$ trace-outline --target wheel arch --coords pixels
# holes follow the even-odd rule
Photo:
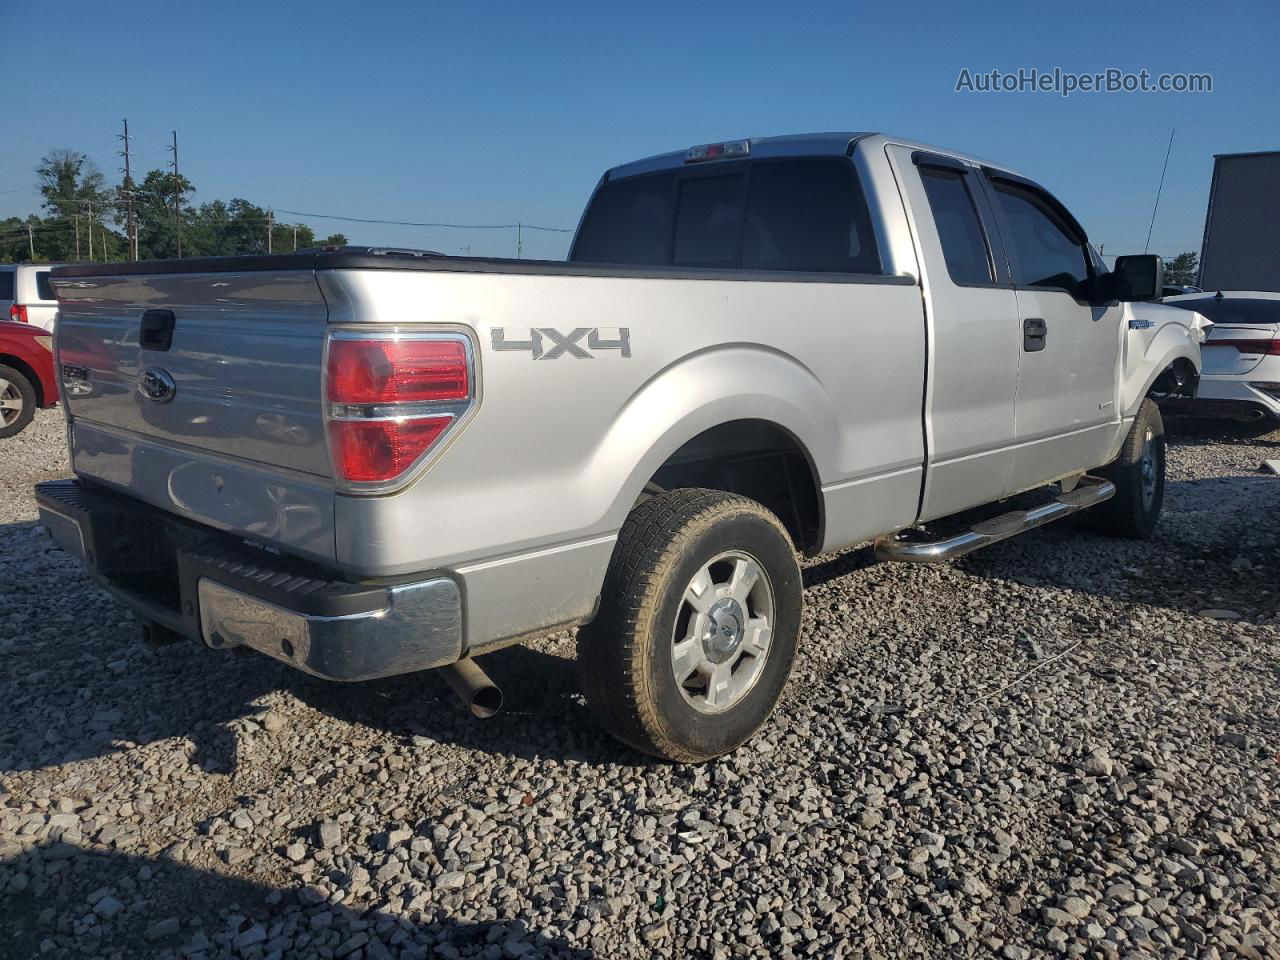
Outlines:
[[[1164,383],[1177,377],[1188,378],[1193,383],[1198,379],[1201,366],[1199,344],[1190,339],[1189,332],[1184,327],[1178,332],[1168,329],[1176,325],[1171,324],[1162,329],[1143,356],[1122,383],[1122,402],[1121,413],[1126,417],[1134,417],[1143,399],[1149,396],[1164,377]]]
[[[654,489],[662,491],[684,487],[702,487],[740,494],[758,502],[779,517],[798,550],[812,553],[822,544],[825,531],[825,516],[820,480],[810,452],[789,429],[764,419],[738,419],[715,425],[690,438],[658,466],[641,491],[641,498]]]
[[[806,533],[797,530],[797,545],[806,550],[821,542],[822,520],[821,478],[829,472],[839,434],[838,421],[825,389],[810,370],[790,355],[756,344],[727,344],[689,355],[656,374],[637,391],[619,413],[597,449],[591,468],[616,476],[620,460],[625,471],[607,515],[607,524],[615,530],[660,474],[670,479],[676,467],[720,457],[742,458],[757,454],[782,454],[804,470],[791,476],[811,498],[812,522]],[[705,479],[696,485],[726,489]]]

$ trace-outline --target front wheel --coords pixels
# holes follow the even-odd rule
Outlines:
[[[578,636],[578,657],[588,703],[607,729],[622,741],[646,753],[677,761],[703,761],[730,751],[754,734],[774,710],[791,671],[798,643],[802,604],[800,571],[792,543],[780,521],[760,504],[741,496],[707,489],[678,489],[638,504],[625,522],[604,584],[600,613]]]
[[[1118,457],[1113,463],[1098,472],[1116,485],[1116,496],[1090,511],[1095,526],[1102,532],[1117,536],[1148,540],[1154,533],[1162,505],[1165,485],[1166,446],[1162,419],[1158,406],[1149,398],[1143,400]]]

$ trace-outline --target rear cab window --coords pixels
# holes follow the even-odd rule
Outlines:
[[[672,264],[680,266],[732,269],[739,265],[743,217],[743,195],[746,179],[744,174],[688,178],[678,184]]]
[[[882,265],[866,200],[852,163],[841,157],[742,160],[666,171],[603,182],[590,203],[569,259],[574,262],[715,269],[820,273],[882,274]]]

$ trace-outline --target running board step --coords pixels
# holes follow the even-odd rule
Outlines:
[[[1085,476],[1071,492],[1061,494],[1049,503],[1024,511],[1015,511],[975,524],[970,530],[945,539],[932,541],[916,541],[887,537],[876,540],[875,553],[877,560],[925,564],[942,562],[954,559],[981,548],[1076,513],[1112,498],[1116,492],[1115,484],[1100,478]]]

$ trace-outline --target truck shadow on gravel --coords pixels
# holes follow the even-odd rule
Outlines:
[[[979,551],[957,562],[957,567],[978,577],[1011,580],[1026,586],[1054,588],[1100,596],[1123,603],[1143,603],[1194,616],[1207,608],[1234,611],[1243,622],[1274,623],[1280,616],[1280,592],[1274,588],[1274,573],[1280,566],[1280,522],[1271,518],[1280,488],[1280,478],[1260,474],[1256,476],[1231,476],[1167,482],[1162,520],[1152,541],[1133,541],[1104,536],[1090,529],[1087,516],[1051,525]]]
[[[528,931],[520,921],[458,922],[437,905],[428,906],[424,914],[324,903],[300,887],[280,889],[240,877],[194,868],[163,857],[136,856],[113,850],[88,850],[54,842],[0,860],[0,960],[21,960],[40,955],[146,957],[176,954],[188,945],[210,944],[205,950],[186,951],[199,954],[262,956],[278,949],[289,957],[345,955],[363,948],[363,957],[425,957],[476,954],[491,943],[507,950],[502,955],[565,960],[593,960],[595,952],[571,946],[566,940]],[[337,872],[330,877],[341,887],[344,878]]]
[[[505,704],[501,713],[488,720],[475,720],[438,677],[429,672],[352,685],[329,683],[305,676],[292,675],[287,684],[289,691],[312,708],[345,722],[361,724],[398,736],[421,737],[491,754],[528,759],[549,756],[592,764],[610,763],[636,766],[650,763],[603,734],[580,695],[580,687],[575,662],[568,657],[524,646],[513,646],[477,659],[504,692]]]
[[[251,651],[212,651],[191,640],[156,647],[143,642],[139,623],[82,575],[72,559],[51,546],[32,524],[0,525],[0,655],[5,656],[4,722],[0,724],[0,773],[34,770],[130,751],[136,746],[174,739],[173,750],[206,772],[232,772],[246,737],[263,735],[262,721],[282,692],[334,720],[402,738],[416,737],[509,757],[553,756],[633,765],[642,761],[601,734],[578,694],[577,674],[571,658],[520,645],[485,656],[483,664],[504,691],[507,709],[489,721],[476,721],[432,671],[354,684],[331,683],[308,676]],[[537,646],[572,650],[566,637]]]

